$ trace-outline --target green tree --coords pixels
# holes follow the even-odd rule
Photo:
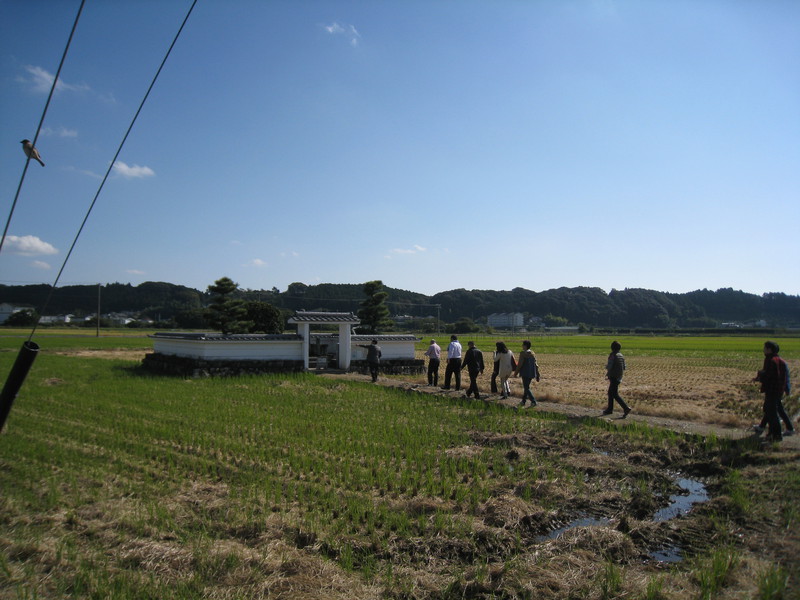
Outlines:
[[[38,315],[36,311],[32,309],[23,309],[13,313],[8,317],[4,323],[4,325],[11,327],[23,327],[32,326],[38,322]]]
[[[569,320],[563,317],[551,314],[547,314],[544,318],[545,324],[549,327],[561,327],[569,325]]]
[[[254,324],[249,328],[251,333],[261,332],[269,334],[278,334],[283,332],[283,320],[280,310],[268,303],[261,301],[250,301],[245,304],[247,319]]]
[[[87,328],[96,328],[98,323],[97,316],[93,316],[80,322],[79,326]],[[116,324],[112,320],[101,316],[99,323],[101,328],[113,328]]]
[[[202,309],[188,309],[179,311],[176,313],[174,319],[177,327],[184,329],[201,329],[206,327],[205,311]]]
[[[205,312],[205,318],[209,326],[220,331],[224,334],[247,333],[254,324],[247,320],[247,309],[244,301],[233,297],[234,293],[238,290],[238,284],[227,277],[216,280],[213,285],[208,286],[208,292],[212,297],[211,303]]]
[[[451,326],[450,331],[453,333],[469,333],[478,332],[480,329],[478,325],[476,325],[472,319],[468,317],[463,317],[459,319]]]
[[[358,316],[362,323],[363,328],[370,334],[376,334],[382,329],[387,329],[391,328],[392,322],[389,318],[389,310],[386,305],[386,301],[388,294],[383,288],[383,283],[379,280],[364,283],[363,291],[367,298],[361,303],[361,307],[358,312]]]

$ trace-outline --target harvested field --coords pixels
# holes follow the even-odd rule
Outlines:
[[[646,415],[733,427],[745,427],[760,419],[763,399],[752,379],[760,365],[758,354],[752,357],[726,360],[723,366],[718,359],[660,356],[627,357],[628,366],[619,391],[637,415]],[[605,409],[608,384],[605,374],[603,357],[574,354],[552,354],[536,353],[542,375],[541,382],[533,384],[534,396],[547,402],[595,408],[599,411]],[[484,351],[486,370],[479,380],[479,388],[483,394],[490,391],[492,354]],[[800,378],[800,360],[788,358],[794,382]],[[521,379],[511,379],[512,395],[521,397],[522,390]],[[800,410],[800,405],[795,394],[786,407],[795,414]],[[421,376],[416,378],[406,378],[411,384],[426,385],[426,378]],[[465,370],[462,374],[462,388],[467,389],[468,378]],[[440,386],[444,380],[444,365],[440,369]],[[423,353],[418,351],[417,358],[424,358]]]

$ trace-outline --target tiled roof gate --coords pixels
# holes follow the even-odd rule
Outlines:
[[[352,313],[336,312],[299,311],[287,321],[298,326],[298,335],[302,336],[303,342],[304,368],[309,369],[310,328],[310,324],[339,324],[339,339],[338,368],[347,370],[350,366],[351,346],[351,326],[360,324],[360,319]]]
[[[344,323],[356,325],[360,323],[360,319],[352,313],[338,312],[327,312],[299,311],[287,321],[291,323],[329,324],[336,323]]]

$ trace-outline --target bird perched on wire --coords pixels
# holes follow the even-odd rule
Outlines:
[[[32,159],[38,161],[44,168],[45,164],[41,159],[40,155],[37,149],[33,147],[33,146],[30,140],[25,139],[21,141],[23,146],[23,150],[26,156]]]

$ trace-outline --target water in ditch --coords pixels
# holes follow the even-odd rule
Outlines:
[[[699,481],[682,477],[677,477],[674,482],[682,489],[681,493],[670,496],[669,505],[657,511],[653,516],[652,521],[656,523],[668,521],[681,515],[688,513],[695,504],[706,502],[709,498],[705,485]],[[606,526],[609,522],[608,518],[581,517],[559,528],[555,529],[548,534],[540,537],[537,541],[545,541],[557,538],[565,532],[577,527]],[[672,545],[660,548],[649,553],[650,557],[659,562],[668,563],[676,563],[682,560],[682,549],[678,546]]]

